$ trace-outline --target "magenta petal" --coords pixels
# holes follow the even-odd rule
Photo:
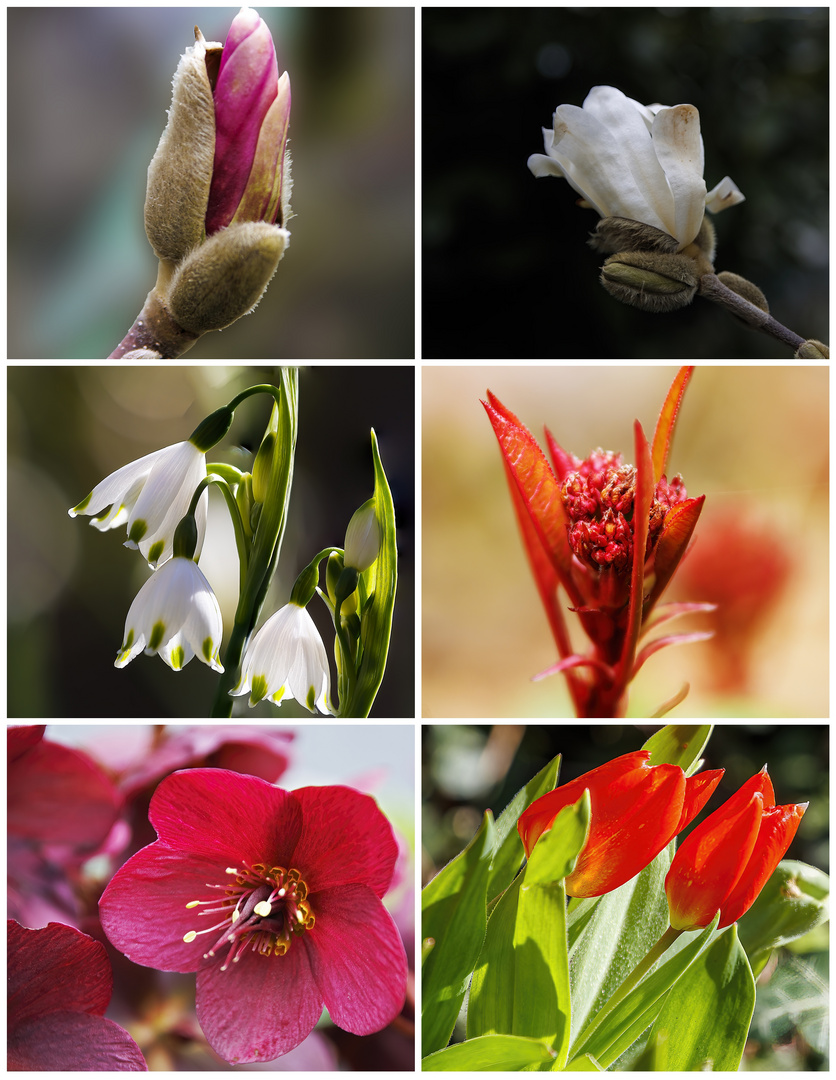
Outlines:
[[[255,861],[266,860],[287,866],[301,830],[301,810],[294,794],[277,788],[257,778],[218,769],[193,769],[174,773],[160,783],[150,803],[149,817],[158,834],[169,846],[224,861],[224,865],[236,865],[242,857]]]
[[[102,1017],[74,1012],[54,1012],[25,1022],[9,1033],[8,1060],[8,1071],[147,1071],[147,1066],[139,1048],[129,1034],[115,1023]]]
[[[192,855],[185,860],[182,853],[156,841],[135,855],[112,877],[99,903],[99,914],[102,926],[110,942],[136,963],[166,971],[193,972],[203,963],[203,956],[216,942],[222,932],[204,934],[189,943],[183,941],[184,934],[213,926],[218,919],[198,916],[199,908],[187,909],[188,902],[223,897],[223,889],[211,889],[207,885],[225,885],[224,868],[214,860]]]
[[[405,998],[407,963],[401,937],[389,913],[378,898],[364,885],[351,885],[317,894],[313,899],[317,923],[313,931],[305,935],[305,943],[309,949],[314,977],[333,1021],[343,1029],[358,1035],[365,1035],[382,1030],[401,1012]]]
[[[23,927],[12,919],[7,922],[8,944],[8,1004],[9,1024],[13,1025],[56,1010],[76,1010],[80,1012],[103,1014],[110,1001],[112,990],[112,972],[104,945],[72,927],[52,922],[45,928],[34,930]]]
[[[29,726],[12,727],[7,730],[7,758],[9,765],[29,749],[41,741],[45,732],[46,725],[33,725]]]
[[[229,224],[241,199],[249,177],[263,120],[278,92],[278,68],[272,39],[268,27],[249,8],[236,17],[224,48],[217,82],[214,90],[216,134],[214,167],[206,220],[206,233],[210,235]]]
[[[302,807],[303,827],[292,861],[300,870],[311,893],[346,883],[363,883],[381,897],[390,887],[398,852],[391,826],[372,797],[342,786],[300,788],[293,792]]]
[[[299,1045],[310,1033],[322,1013],[322,998],[313,978],[307,953],[301,941],[293,940],[286,955],[264,956],[248,950],[224,972],[219,964],[205,965],[198,971],[196,1005],[198,1020],[211,1046],[226,1060],[232,1063],[273,1060]]]
[[[120,793],[100,767],[85,754],[49,741],[38,741],[10,764],[8,782],[8,829],[16,836],[43,843],[70,843],[76,848],[94,849],[104,840],[116,820],[122,801]]]

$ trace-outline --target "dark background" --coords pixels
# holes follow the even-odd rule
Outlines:
[[[125,525],[101,534],[85,515],[72,519],[66,513],[103,478],[129,461],[188,437],[202,419],[246,387],[280,378],[274,368],[208,367],[115,368],[105,367],[9,368],[8,711],[9,717],[102,717],[185,718],[209,715],[219,678],[195,657],[181,672],[172,672],[159,657],[138,656],[122,671],[113,667],[130,604],[148,574],[138,553],[124,548]],[[398,532],[399,578],[387,671],[371,714],[375,718],[414,717],[414,367],[322,367],[300,369],[298,445],[288,521],[278,568],[259,623],[286,602],[297,575],[317,552],[329,544],[342,545],[350,514],[372,495],[374,483],[370,428],[376,430],[383,465],[393,494]],[[238,566],[225,504],[219,492],[212,492],[206,538],[200,564],[220,601],[224,619],[223,660],[237,600]],[[206,457],[249,469],[270,415],[270,400],[262,394],[241,404],[228,435]],[[294,700],[277,707],[265,701],[250,711],[245,698],[237,698],[235,716],[280,720],[311,716]],[[333,672],[333,628],[324,603],[315,597],[309,608],[323,635]]]
[[[525,165],[530,154],[544,152],[541,128],[551,126],[554,109],[565,102],[580,106],[594,84],[613,85],[641,103],[692,103],[700,110],[708,190],[728,174],[746,196],[746,202],[711,217],[717,230],[717,270],[733,270],[763,288],[775,317],[800,335],[828,340],[828,8],[435,8],[423,10],[423,354],[425,358],[788,359],[789,348],[738,323],[724,310],[698,297],[685,309],[669,314],[644,313],[613,300],[597,282],[602,258],[585,244],[599,217],[576,206],[577,193],[561,178],[534,178]]]

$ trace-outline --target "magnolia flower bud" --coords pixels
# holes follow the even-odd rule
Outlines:
[[[728,271],[722,271],[717,274],[718,279],[731,290],[765,312],[769,313],[769,305],[765,296],[759,288],[751,282],[739,275]]]
[[[653,226],[637,221],[620,217],[610,217],[600,219],[589,241],[590,246],[601,253],[614,253],[630,251],[655,251],[675,253],[679,245],[675,238]]]
[[[602,267],[600,280],[605,289],[622,302],[652,312],[668,312],[686,306],[693,300],[699,282],[694,262],[688,256],[658,252],[622,252],[608,258]]]
[[[829,347],[823,343],[815,339],[809,339],[802,344],[798,349],[795,355],[796,359],[830,359]]]
[[[177,267],[168,290],[168,307],[172,316],[183,329],[195,335],[222,329],[254,309],[274,274],[289,240],[289,231],[261,222],[234,224],[210,237]]]

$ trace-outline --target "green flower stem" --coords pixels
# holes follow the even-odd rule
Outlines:
[[[190,513],[194,513],[199,495],[202,489],[214,483],[218,486],[227,504],[230,514],[234,531],[237,551],[239,559],[239,590],[243,589],[249,560],[249,548],[246,534],[238,505],[234,495],[226,480],[211,471],[196,490],[190,509]]]
[[[638,984],[660,958],[673,944],[684,931],[669,926],[662,936],[619,987],[580,1035],[576,1043],[575,1056],[583,1052],[583,1048],[597,1029]]]
[[[233,701],[229,693],[240,681],[241,664],[245,646],[254,629],[277,564],[285,527],[287,509],[292,483],[298,421],[298,371],[294,368],[283,368],[281,374],[281,386],[259,384],[241,392],[227,406],[233,410],[247,398],[257,393],[270,393],[275,399],[274,413],[277,417],[277,435],[268,490],[250,550],[247,572],[241,590],[232,630],[224,657],[225,671],[220,677],[212,713],[212,717],[228,717],[232,715]]]
[[[715,274],[704,274],[700,279],[699,294],[712,301],[719,304],[740,318],[753,329],[759,330],[789,346],[796,351],[806,340],[781,324],[769,314],[726,286]]]
[[[339,697],[337,716],[344,716],[343,708],[352,698],[357,676],[355,662],[347,635],[341,621],[341,613],[342,599],[336,605],[334,611],[334,625],[343,661],[343,665],[338,665],[341,669],[338,689]]]

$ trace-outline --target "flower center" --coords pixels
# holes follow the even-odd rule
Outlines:
[[[634,526],[633,515],[637,471],[633,465],[624,465],[620,454],[595,450],[575,471],[566,477],[561,490],[561,497],[569,519],[568,539],[574,554],[584,564],[594,570],[612,569],[616,573],[629,574],[632,566]],[[653,552],[669,509],[686,499],[685,489],[680,476],[669,482],[663,477],[656,486],[650,512],[645,559]]]
[[[220,920],[203,930],[190,930],[182,940],[192,942],[200,935],[221,931],[220,935],[203,957],[208,960],[216,956],[216,950],[229,945],[221,970],[227,970],[230,963],[236,963],[247,949],[265,956],[282,956],[288,951],[293,935],[299,935],[313,928],[316,921],[309,902],[307,886],[297,869],[280,867],[267,868],[264,864],[245,865],[245,869],[227,868],[225,873],[234,879],[234,883],[207,884],[207,888],[223,890],[223,897],[186,903],[188,909],[202,907],[197,916],[220,916]]]

